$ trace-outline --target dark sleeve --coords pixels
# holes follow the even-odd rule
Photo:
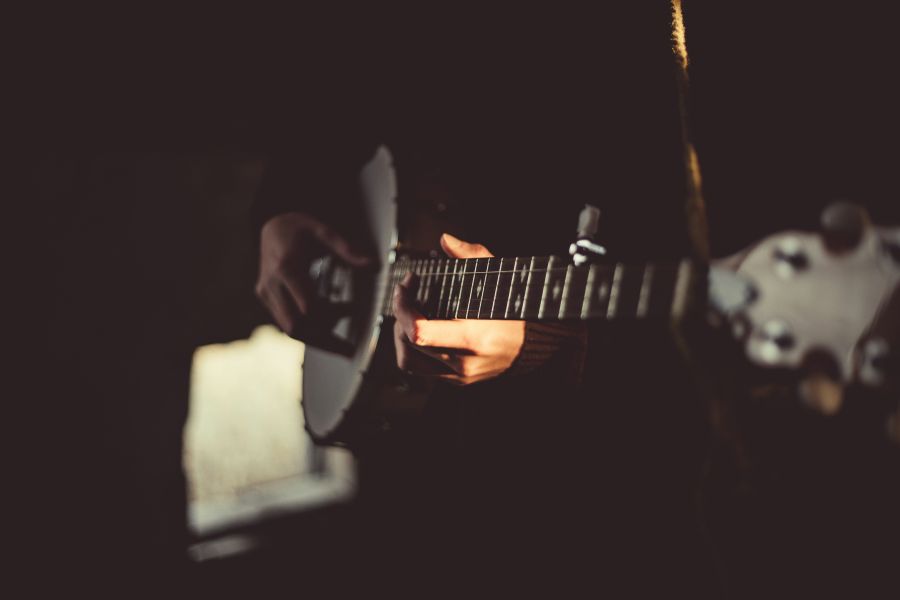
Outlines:
[[[520,375],[532,372],[539,368],[545,368],[563,381],[577,383],[581,378],[587,347],[587,330],[583,323],[526,322],[524,343],[519,354],[508,371],[508,375]]]

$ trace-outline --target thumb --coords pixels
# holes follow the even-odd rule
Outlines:
[[[441,246],[446,254],[452,258],[484,258],[494,256],[487,248],[480,244],[475,244],[463,241],[445,232],[440,239]]]
[[[318,224],[318,226],[313,228],[313,233],[315,237],[339,257],[354,266],[361,267],[367,266],[373,263],[373,259],[358,251],[342,236],[329,227],[323,224]]]

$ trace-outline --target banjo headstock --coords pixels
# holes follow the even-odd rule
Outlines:
[[[839,202],[823,211],[821,233],[790,231],[768,237],[741,254],[713,263],[710,275],[710,300],[713,308],[741,345],[746,359],[760,369],[799,373],[798,395],[806,404],[828,415],[840,411],[847,387],[858,386],[893,400],[900,399],[900,228],[873,227],[862,208]],[[896,435],[897,415],[890,426]]]

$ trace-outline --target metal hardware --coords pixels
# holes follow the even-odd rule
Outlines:
[[[569,252],[576,266],[580,266],[607,254],[606,248],[594,241],[598,230],[601,211],[596,207],[588,204],[580,211],[578,224],[576,241],[570,245]]]

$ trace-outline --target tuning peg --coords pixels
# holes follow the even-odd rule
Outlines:
[[[774,250],[775,270],[778,275],[786,279],[791,277],[796,274],[809,268],[810,259],[802,241],[796,237],[790,236],[784,238],[779,241]]]
[[[865,230],[870,224],[868,213],[860,206],[839,200],[826,207],[821,216],[821,223],[825,246],[832,253],[839,254],[851,251],[859,244]]]
[[[766,322],[754,333],[751,340],[753,350],[757,357],[765,363],[774,365],[783,361],[786,354],[793,350],[796,345],[796,339],[789,325],[785,321],[774,319]]]
[[[860,382],[867,386],[876,387],[884,385],[887,379],[888,367],[891,351],[889,343],[882,337],[871,337],[861,344],[857,357],[858,374]]]
[[[599,221],[601,213],[600,209],[592,205],[586,204],[579,214],[577,233],[578,239],[583,239],[588,238],[592,240],[597,233],[599,226]]]
[[[599,228],[599,220],[602,212],[593,205],[586,204],[579,215],[576,241],[570,245],[569,252],[576,266],[582,265],[597,257],[604,256],[607,252],[605,247],[595,242],[595,237]]]
[[[803,370],[806,374],[800,383],[798,390],[801,400],[810,408],[826,416],[831,416],[839,412],[844,400],[844,387],[840,379],[840,367],[832,355],[824,349],[818,349],[808,352],[805,356],[803,362]]]
[[[832,416],[839,411],[843,403],[843,386],[823,373],[816,373],[808,376],[801,381],[799,388],[799,393],[802,400],[808,407],[817,411],[826,416]]]

